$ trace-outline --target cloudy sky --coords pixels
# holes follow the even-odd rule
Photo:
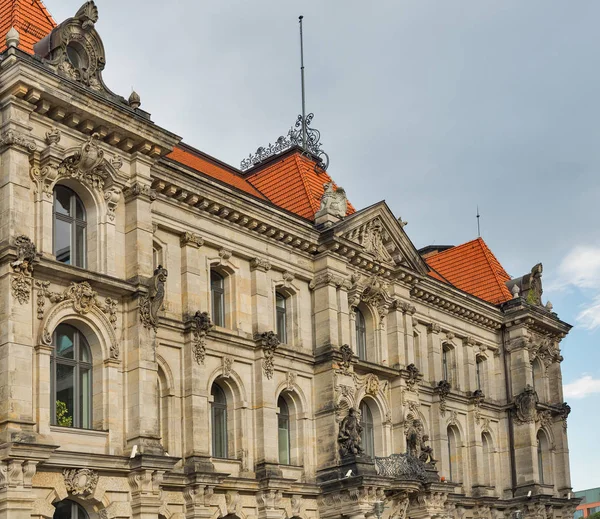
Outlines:
[[[352,0],[307,0],[303,2],[223,0],[216,1],[96,0],[101,15],[97,26],[106,47],[105,81],[111,89],[127,97],[134,87],[155,122],[182,136],[184,141],[235,166],[252,151],[286,133],[300,109],[298,15],[304,14],[307,103],[331,160],[329,172],[346,190],[353,204],[360,208],[385,198],[395,214],[410,222],[406,230],[417,247],[433,244],[458,244],[477,237],[476,206],[480,207],[482,235],[511,276],[520,276],[541,260],[544,265],[544,299],[550,298],[558,315],[576,326],[563,343],[565,396],[573,410],[568,424],[574,489],[600,486],[600,473],[589,469],[600,464],[594,430],[600,428],[600,229],[597,212],[600,201],[600,87],[598,27],[600,1],[561,2],[557,0],[447,1],[416,0],[367,2]],[[57,21],[73,15],[83,0],[46,0],[46,5]]]

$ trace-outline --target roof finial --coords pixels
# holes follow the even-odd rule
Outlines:
[[[6,35],[6,46],[9,48],[15,48],[19,45],[20,39],[20,35],[19,33],[13,25]]]
[[[478,235],[479,239],[481,237],[480,228],[480,215],[478,205],[477,206],[477,216],[476,214],[477,222]]]

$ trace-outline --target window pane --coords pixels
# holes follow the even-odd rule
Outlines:
[[[83,428],[91,428],[90,419],[91,414],[90,411],[91,400],[90,389],[90,369],[80,369],[80,408],[81,424],[78,425]]]
[[[215,271],[211,271],[211,288],[214,289],[223,289],[224,287],[224,281],[222,276],[216,272]]]
[[[217,406],[213,406],[213,456],[217,457],[226,458],[227,456],[227,424],[226,409]]]
[[[56,400],[56,425],[71,427],[74,425],[74,375],[75,367],[58,363],[56,365],[56,386],[55,390]]]
[[[276,296],[276,306],[277,308],[285,310],[286,308],[286,301],[285,297],[281,294],[277,293]]]
[[[56,356],[70,359],[74,359],[74,341],[75,329],[70,326],[59,325],[56,332],[56,344],[55,346]]]
[[[290,453],[289,430],[289,421],[288,417],[281,414],[279,414],[278,419],[278,436],[279,458],[279,463],[284,464],[290,464]]]
[[[83,205],[81,201],[78,197],[75,196],[76,218],[85,221],[86,217],[85,216],[85,210]]]
[[[285,309],[277,307],[276,310],[276,316],[277,320],[276,324],[278,337],[281,343],[287,343],[286,326],[286,316]]]
[[[75,228],[76,232],[75,241],[75,259],[74,266],[85,267],[85,240],[86,238],[85,227],[78,225]]]
[[[53,516],[53,519],[78,519],[72,516],[73,503],[65,500],[57,503],[55,507],[56,509]]]
[[[83,362],[91,362],[91,358],[90,354],[89,349],[82,335],[80,333],[79,336],[79,360]]]
[[[56,213],[71,216],[70,205],[70,201],[72,192],[68,189],[62,186],[57,186],[55,189],[55,198],[54,209]]]
[[[219,289],[212,289],[212,309],[213,321],[215,325],[220,326],[224,326],[224,296],[223,292]]]
[[[62,220],[58,218],[55,218],[54,223],[54,250],[56,258],[59,261],[67,264],[71,264],[71,223]]]

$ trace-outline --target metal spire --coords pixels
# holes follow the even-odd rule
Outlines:
[[[288,132],[286,136],[280,136],[273,144],[269,143],[267,147],[259,147],[254,154],[250,154],[247,158],[243,159],[240,164],[240,170],[245,171],[260,164],[269,158],[282,152],[294,146],[300,147],[305,153],[311,155],[316,162],[315,167],[316,171],[322,171],[326,170],[329,164],[329,158],[326,152],[322,150],[321,146],[319,130],[310,126],[315,114],[311,113],[306,114],[305,91],[304,65],[303,48],[303,15],[299,16],[301,75],[302,113],[297,118],[295,124]]]
[[[477,221],[478,237],[481,237],[480,228],[480,215],[478,205],[477,206],[477,216],[476,214]]]
[[[303,48],[303,38],[302,23],[303,17],[301,14],[299,17],[300,47],[301,59],[301,84],[302,106],[302,147],[307,150],[307,137],[306,122],[305,99],[305,86],[304,71]]]

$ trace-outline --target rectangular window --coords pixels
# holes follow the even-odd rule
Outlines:
[[[57,425],[72,427],[74,424],[74,415],[75,411],[74,406],[75,376],[75,367],[63,364],[56,364],[56,411]]]
[[[91,416],[90,402],[91,404],[90,385],[90,369],[80,369],[80,401],[81,407],[80,411],[81,421],[81,427],[87,429],[91,428],[90,418]]]
[[[71,224],[56,217],[55,223],[54,236],[54,252],[57,260],[66,264],[71,264]]]

